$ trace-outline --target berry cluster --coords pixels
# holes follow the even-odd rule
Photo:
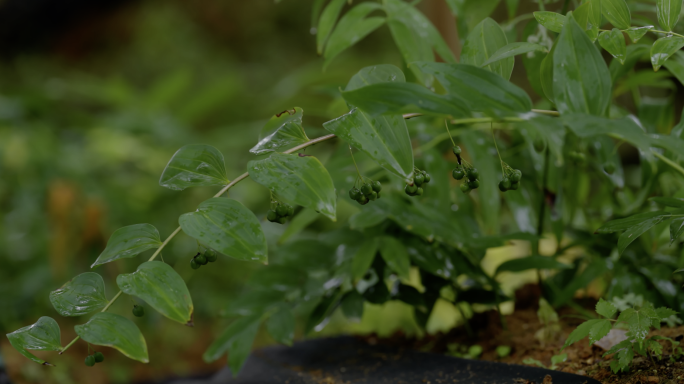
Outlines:
[[[465,176],[466,181],[461,184],[460,188],[463,193],[468,193],[472,190],[478,188],[480,184],[478,179],[479,175],[479,171],[464,159],[460,156],[462,151],[459,146],[454,146],[452,149],[458,160],[458,166],[452,170],[452,177],[456,180],[462,180]]]
[[[364,205],[368,203],[369,201],[373,201],[380,198],[380,192],[382,189],[382,184],[378,181],[370,181],[369,183],[365,183],[365,182],[361,185],[360,189],[355,186],[349,191],[349,195],[351,199],[357,201],[359,204]]]
[[[405,193],[410,196],[419,196],[423,194],[423,187],[422,189],[423,184],[429,183],[431,179],[430,175],[425,171],[414,168],[414,175],[412,183],[408,183],[405,188]]]
[[[503,179],[500,181],[499,186],[500,191],[505,192],[509,190],[515,190],[519,189],[519,184],[522,176],[522,172],[518,169],[514,169],[504,162],[502,162],[503,173],[504,175]]]
[[[205,265],[210,262],[215,262],[217,259],[217,255],[215,251],[210,249],[208,249],[203,253],[198,252],[191,260],[190,264],[193,269],[197,269],[201,267],[199,266]]]
[[[133,315],[137,317],[143,317],[144,315],[144,307],[137,305],[134,304],[132,311]]]
[[[279,202],[275,202],[275,209],[268,210],[267,216],[267,220],[281,224],[286,224],[287,218],[293,216],[294,212],[294,208],[288,204]]]
[[[97,363],[103,362],[104,360],[104,355],[100,352],[95,352],[94,354],[88,355],[85,359],[85,365],[89,367],[93,366]]]

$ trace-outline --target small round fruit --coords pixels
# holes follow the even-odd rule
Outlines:
[[[361,195],[361,193],[359,189],[355,187],[353,187],[353,188],[349,190],[349,197],[353,200],[358,200],[358,199]]]
[[[514,190],[518,190],[519,188],[520,183],[518,182],[514,182],[512,183],[511,184],[511,188],[509,189]]]
[[[204,255],[206,258],[208,262],[215,262],[217,259],[217,254],[214,250],[210,249],[207,249],[204,253]]]
[[[377,192],[377,199],[379,199],[381,194],[379,193],[381,192]]]
[[[201,265],[206,265],[208,262],[207,258],[202,254],[198,256],[197,256],[194,258],[196,262],[197,263]]]
[[[134,305],[132,311],[133,315],[137,317],[143,317],[144,315],[144,307],[136,305]]]
[[[415,195],[420,196],[422,195],[424,191],[422,190],[424,189],[419,187],[416,192]]]
[[[452,177],[456,180],[461,180],[464,178],[465,174],[462,169],[456,168],[452,171]]]
[[[190,263],[191,268],[196,270],[196,269],[200,268],[201,264],[200,264],[193,258]]]
[[[519,170],[514,170],[509,176],[510,181],[513,183],[519,182],[520,181],[522,176],[522,172]]]
[[[615,171],[615,164],[611,162],[606,162],[608,163],[604,164],[604,171],[609,174],[613,174]]]
[[[361,195],[359,199],[357,200],[361,205],[365,205],[369,200],[367,199],[369,198],[364,195]]]
[[[421,173],[418,173],[414,178],[414,182],[417,186],[421,186],[424,182],[425,178]]]
[[[372,201],[376,200],[378,196],[377,192],[374,191],[372,192],[368,195],[368,199],[371,201]]]
[[[99,363],[104,361],[104,355],[100,352],[95,352],[94,355],[93,354],[96,363]]]
[[[287,205],[288,211],[287,217],[288,216],[293,216],[294,214],[294,207],[290,205]]]
[[[278,219],[278,223],[283,224],[285,224],[287,221],[287,217],[281,217]]]
[[[288,212],[288,207],[283,204],[279,204],[276,209],[276,212],[279,217],[282,217],[287,216]]]
[[[460,185],[460,189],[462,192],[467,194],[468,193],[472,190],[471,189],[468,185],[468,183],[463,183]]]
[[[504,184],[503,185],[507,190],[511,188],[511,180],[509,178],[505,178],[500,182]]]
[[[462,152],[461,148],[458,146],[454,146],[452,149],[454,154],[456,155],[460,155]]]
[[[477,189],[480,185],[479,180],[475,179],[468,182],[468,184],[469,188],[473,189]]]
[[[467,175],[468,179],[472,181],[478,179],[479,175],[479,171],[475,168],[472,168],[467,171]]]
[[[88,355],[85,359],[85,365],[89,367],[90,367],[94,366],[96,362],[94,356],[90,355]]]
[[[540,153],[544,150],[545,146],[545,143],[543,139],[539,138],[538,138],[534,140],[533,145],[536,152]]]
[[[501,192],[505,192],[509,189],[505,187],[503,180],[498,184],[499,191],[500,190]]]
[[[430,175],[427,173],[425,173],[425,178],[424,183],[429,183],[431,179]]]
[[[405,192],[410,195],[411,195],[415,194],[418,189],[418,187],[414,184],[407,184],[405,188]]]
[[[366,183],[361,186],[361,193],[363,193],[363,195],[367,196],[373,191],[371,185]]]
[[[277,215],[276,211],[272,210],[269,210],[267,214],[267,220],[270,220],[268,221],[273,222],[277,220]]]
[[[380,192],[382,190],[382,186],[380,182],[378,181],[374,181],[372,184],[372,190],[376,192]]]

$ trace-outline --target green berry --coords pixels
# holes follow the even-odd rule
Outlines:
[[[465,176],[465,174],[462,169],[456,168],[452,171],[452,177],[456,180],[462,180]]]
[[[377,192],[377,197],[379,200],[380,196],[380,192]]]
[[[431,178],[429,174],[427,173],[425,173],[424,179],[425,177],[424,183],[429,183]]]
[[[367,204],[369,200],[367,199],[369,198],[364,195],[361,195],[359,199],[357,200],[359,203],[359,204],[363,205]]]
[[[277,212],[278,217],[284,217],[288,215],[288,211],[289,211],[287,206],[283,204],[279,204],[276,209],[276,214]]]
[[[207,258],[203,255],[202,254],[198,256],[197,256],[194,258],[196,262],[197,263],[201,265],[206,265],[208,262]]]
[[[104,361],[104,355],[100,352],[95,352],[93,356],[96,363],[99,363]]]
[[[471,189],[468,185],[468,183],[462,183],[460,186],[460,190],[464,193],[466,194],[470,192],[471,190]]]
[[[458,146],[454,146],[452,149],[454,154],[456,155],[460,155],[462,151],[460,147]]]
[[[613,174],[615,171],[615,164],[611,162],[606,162],[608,163],[604,164],[604,171],[609,174]]]
[[[479,171],[475,168],[472,168],[467,171],[467,175],[468,179],[472,181],[478,179],[479,175]]]
[[[536,152],[540,153],[544,150],[545,146],[545,143],[543,139],[539,138],[538,138],[534,140],[533,145]]]
[[[505,186],[503,179],[502,182],[501,180],[498,186],[501,192],[505,192],[509,189]],[[510,180],[509,183],[510,185]]]
[[[513,183],[519,182],[520,181],[522,176],[522,172],[518,170],[514,170],[509,176],[510,181]]]
[[[421,188],[419,187],[416,192],[415,195],[420,196],[423,194],[423,188]]]
[[[290,217],[294,215],[294,207],[290,205],[287,205],[288,211],[288,216],[290,216]]]
[[[201,265],[193,258],[190,263],[192,269],[198,269]]]
[[[278,223],[281,224],[285,224],[287,221],[287,217],[281,217],[278,219]]]
[[[361,193],[363,193],[363,195],[367,196],[373,191],[371,185],[366,183],[361,186]]]
[[[378,181],[374,181],[372,184],[372,190],[376,192],[380,192],[382,190],[382,186],[380,182]]]
[[[142,306],[134,305],[132,311],[133,315],[137,317],[143,317],[144,315],[144,309]]]
[[[514,190],[518,190],[520,183],[518,182],[512,182],[511,184],[511,188],[509,189]]]
[[[423,183],[425,179],[425,178],[422,174],[418,173],[415,177],[414,175],[414,182],[417,186],[421,186]]]
[[[269,220],[271,222],[275,222],[277,219],[277,215],[276,211],[272,210],[269,210],[267,214],[267,220]]]
[[[468,184],[469,188],[473,189],[477,189],[479,186],[480,185],[479,180],[475,179],[468,182]]]
[[[415,194],[418,189],[418,187],[414,184],[407,184],[405,188],[405,192],[410,195],[411,195]]]
[[[207,261],[210,262],[215,262],[217,259],[217,254],[214,250],[208,249],[204,252],[204,255]]]
[[[90,367],[94,366],[96,362],[94,356],[90,355],[88,355],[85,359],[85,365],[89,367]]]
[[[372,201],[376,200],[378,195],[377,192],[373,191],[368,195],[368,199],[371,201]]]

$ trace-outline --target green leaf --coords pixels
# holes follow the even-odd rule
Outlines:
[[[37,322],[32,325],[21,328],[6,335],[11,345],[24,356],[37,363],[45,365],[52,365],[47,362],[38,358],[26,350],[38,350],[61,351],[60,328],[56,321],[49,317],[40,317]]]
[[[341,302],[341,308],[343,313],[348,320],[355,322],[360,322],[363,316],[365,299],[358,291],[352,290],[346,294],[343,298]]]
[[[660,38],[652,45],[650,54],[651,56],[651,62],[654,69],[656,71],[676,52],[684,46],[684,38],[673,36]]]
[[[615,27],[622,30],[630,28],[631,22],[631,18],[630,11],[625,0],[601,0],[601,9],[603,14],[610,23]]]
[[[383,64],[379,65],[369,66],[358,71],[349,81],[344,91],[352,91],[369,85],[381,83],[394,82],[405,83],[405,78],[404,73],[396,66],[389,64]]]
[[[678,21],[681,12],[682,4],[682,0],[656,0],[656,5],[658,21],[661,27],[666,31],[672,31]]]
[[[497,269],[495,275],[505,271],[514,272],[519,272],[531,269],[571,269],[572,265],[561,263],[553,258],[546,256],[535,255],[533,256],[529,256],[517,259],[509,260],[501,264]]]
[[[665,206],[667,207],[678,208],[684,208],[684,199],[680,198],[668,197],[652,197],[647,200],[652,201]]]
[[[338,289],[333,293],[328,296],[323,297],[319,304],[314,308],[307,321],[304,334],[306,335],[313,331],[320,332],[327,324],[330,316],[340,303],[340,300],[342,296],[342,292]]]
[[[664,321],[670,317],[675,315],[679,312],[677,312],[671,309],[665,307],[661,307],[657,309],[656,310],[656,315],[660,323]]]
[[[618,239],[618,250],[621,255],[628,245],[632,243],[634,240],[654,226],[658,224],[664,220],[666,216],[657,216],[641,222],[629,228],[622,233]]]
[[[630,228],[638,225],[641,223],[655,219],[669,217],[670,213],[662,211],[655,211],[653,212],[649,212],[633,215],[622,219],[612,220],[604,224],[593,233],[598,234],[603,234],[626,230]]]
[[[601,298],[597,304],[595,308],[597,313],[602,316],[608,319],[610,319],[614,316],[617,311],[617,309],[613,304],[609,302],[604,300]]]
[[[642,310],[636,310],[632,308],[629,308],[621,312],[617,320],[620,321],[625,322],[632,337],[642,345],[649,331],[652,324],[650,316]]]
[[[212,198],[201,203],[196,212],[183,214],[179,219],[180,225],[185,233],[206,245],[228,256],[241,260],[249,260],[265,262],[267,258],[267,244],[258,219],[251,211],[235,200],[224,198]]]
[[[684,235],[684,217],[682,218],[677,218],[672,220],[670,224],[670,244],[674,243],[674,241],[678,239],[683,233]]]
[[[96,345],[111,347],[116,349],[129,358],[145,363],[149,363],[147,347],[145,340],[142,334],[136,325],[130,320],[122,316],[105,312],[95,314],[87,323],[80,325],[76,325],[74,328],[78,336],[86,342]]]
[[[110,238],[105,249],[91,266],[91,268],[123,258],[132,258],[145,251],[151,249],[156,249],[162,244],[158,230],[150,224],[136,224],[117,229]]]
[[[50,292],[49,298],[54,308],[63,316],[77,316],[89,313],[102,308],[107,305],[108,301],[105,296],[105,285],[103,279],[99,274],[91,272],[86,272],[75,277],[57,290]]]
[[[374,237],[375,238],[368,239],[363,242],[352,259],[352,278],[355,280],[361,278],[371,266],[377,252],[379,244],[378,243],[378,239]]]
[[[303,156],[274,153],[266,159],[250,161],[247,166],[251,178],[258,183],[268,188],[284,200],[304,207],[313,209],[334,221],[336,220],[336,194],[332,180],[328,172],[317,158],[310,156]]]
[[[553,83],[554,75],[553,71],[554,65],[554,61],[553,59],[556,48],[558,42],[558,38],[552,47],[550,51],[544,58],[541,62],[539,72],[540,82],[545,97],[550,101],[555,104],[554,98],[553,87]]]
[[[366,18],[371,12],[383,8],[379,3],[362,3],[354,7],[341,18],[337,26],[330,36],[326,46],[324,55],[325,61],[324,68],[328,66],[336,56],[362,39],[384,24],[386,20],[384,17],[372,17]]]
[[[509,80],[514,66],[514,57],[503,58],[493,63],[485,64],[493,54],[508,44],[505,33],[498,23],[491,18],[487,17],[474,28],[468,35],[462,49],[461,56],[461,63],[484,68],[501,76],[506,80]]]
[[[609,320],[600,320],[598,323],[594,324],[590,330],[589,336],[589,340],[590,344],[596,343],[608,334],[612,328],[612,322]]]
[[[319,55],[323,53],[323,49],[329,36],[333,30],[333,29],[346,0],[332,0],[324,9],[319,19],[316,35],[316,39],[317,51]]]
[[[149,261],[140,265],[134,273],[118,275],[116,280],[119,287],[125,294],[138,296],[159,312],[170,319],[185,325],[192,326],[193,304],[190,294],[181,276],[170,266],[164,262],[154,261]]]
[[[292,310],[282,305],[266,322],[266,328],[271,337],[278,342],[286,345],[291,346],[294,338],[295,324],[295,318]]]
[[[524,122],[518,124],[524,128],[537,134],[533,137],[539,137],[543,138],[547,145],[552,156],[555,157],[556,164],[561,165],[563,164],[563,152],[565,144],[565,137],[566,131],[560,119],[546,116],[540,116],[538,115]]]
[[[673,75],[674,75],[681,84],[684,84],[684,64],[674,59],[672,60],[668,60],[662,65]],[[671,134],[672,136],[672,132],[676,132],[675,127],[672,128]],[[680,122],[684,122],[682,119]]]
[[[597,39],[601,22],[601,0],[585,0],[572,14],[579,26],[583,29],[592,42],[593,42]]]
[[[625,30],[625,31],[632,41],[633,43],[637,43],[649,30],[653,29],[653,26],[648,25],[650,26],[636,27],[632,27]]]
[[[226,353],[229,355],[228,362],[233,375],[237,375],[242,367],[251,350],[252,345],[261,321],[261,313],[257,316],[243,317],[232,322],[207,349],[203,355],[203,360],[208,363],[212,362],[216,360]]]
[[[382,257],[390,268],[399,275],[402,279],[409,279],[410,265],[410,259],[407,251],[403,244],[393,237],[385,236],[380,238],[379,250]]]
[[[581,340],[586,337],[590,335],[591,329],[596,325],[606,320],[592,319],[594,320],[589,320],[581,324],[573,331],[570,334],[566,340],[562,349],[561,350]]]
[[[567,22],[567,17],[558,13],[545,11],[532,12],[535,18],[543,27],[554,32],[560,33]]]
[[[626,45],[625,41],[624,36],[621,31],[614,27],[611,31],[605,31],[600,33],[598,40],[599,40],[599,44],[615,58],[620,61],[620,63],[624,64],[626,56]]]
[[[308,142],[309,140],[302,126],[303,109],[296,107],[292,110],[287,110],[273,116],[269,121],[262,129],[259,136],[259,142],[254,147],[250,149],[250,153],[258,155],[280,150]]]
[[[494,52],[485,62],[480,65],[480,67],[488,66],[490,64],[498,61],[504,59],[518,55],[526,53],[535,51],[544,52],[548,52],[545,46],[538,44],[526,42],[513,42],[515,43],[510,43]]]
[[[282,234],[278,240],[279,244],[285,243],[288,239],[295,235],[299,233],[307,227],[316,220],[319,216],[317,212],[312,209],[306,208],[298,213],[290,222],[290,223]]]
[[[350,228],[356,230],[363,230],[367,228],[372,227],[381,223],[387,219],[388,217],[387,213],[381,210],[371,209],[362,209],[360,212],[352,216],[349,220]]]
[[[596,115],[604,115],[612,97],[610,74],[606,65],[599,51],[573,19],[569,18],[559,38],[553,54],[553,90],[554,100],[561,114],[576,112],[581,112]]]
[[[226,176],[226,172],[223,155],[215,148],[211,146],[199,144],[193,144],[182,147],[175,153],[166,166],[162,174],[159,182],[160,186],[175,190],[182,190],[189,187],[206,186],[221,186],[226,185],[230,182]]]

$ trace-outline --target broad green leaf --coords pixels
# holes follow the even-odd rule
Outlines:
[[[621,31],[614,27],[611,31],[605,31],[600,33],[598,40],[599,40],[599,44],[615,58],[620,61],[620,63],[624,64],[626,56],[626,45],[624,36]]]
[[[433,75],[442,85],[446,90],[451,98],[458,98],[467,104],[470,110],[481,112],[526,112],[531,110],[532,104],[530,99],[526,92],[510,82],[492,74],[492,72],[471,65],[438,63],[420,63],[416,64],[423,72]]]
[[[651,48],[651,62],[654,69],[656,71],[665,63],[667,59],[684,46],[684,38],[673,36],[657,39]]]
[[[609,302],[604,300],[601,298],[597,304],[595,308],[597,313],[602,316],[608,319],[610,319],[614,316],[617,311],[617,309],[613,304]]]
[[[671,221],[670,226],[670,244],[674,243],[678,238],[684,234],[684,218],[676,218]]]
[[[666,216],[658,216],[645,220],[634,226],[629,228],[622,233],[618,239],[618,250],[621,255],[628,245],[632,243],[637,238],[654,226],[658,224],[664,220]]]
[[[343,313],[348,320],[355,322],[360,322],[362,318],[364,310],[364,304],[365,300],[361,294],[356,290],[352,290],[346,294],[343,298],[341,302],[341,308]]]
[[[44,365],[52,365],[27,351],[28,350],[38,350],[61,351],[60,328],[56,321],[49,317],[43,316],[37,322],[32,325],[21,328],[6,335],[11,345],[19,352],[26,357],[35,362]]]
[[[323,49],[333,29],[346,0],[332,0],[324,9],[319,19],[316,34],[316,39],[317,51],[319,55],[323,53]]]
[[[513,42],[515,43],[510,43],[494,52],[485,62],[480,65],[480,68],[503,59],[526,53],[535,51],[544,52],[548,52],[545,46],[538,44],[526,42]]]
[[[543,27],[554,32],[560,33],[567,22],[567,17],[558,13],[545,11],[532,12],[535,18]]]
[[[593,42],[597,39],[601,22],[601,0],[585,0],[572,14],[578,24],[585,32],[592,42]]]
[[[682,0],[656,0],[656,5],[658,21],[661,27],[666,31],[672,31],[678,21],[681,12],[682,4]]]
[[[678,208],[684,208],[684,199],[671,197],[652,197],[647,200],[652,201],[665,206],[667,207]]]
[[[344,91],[352,91],[369,85],[381,83],[394,82],[405,83],[405,78],[404,73],[396,66],[389,64],[383,64],[379,65],[369,66],[358,71],[349,81]]]
[[[637,310],[629,308],[621,312],[617,320],[620,321],[625,322],[632,337],[641,345],[647,336],[652,323],[651,318],[643,309]]]
[[[552,47],[550,51],[542,61],[540,67],[539,74],[540,78],[540,82],[545,97],[550,101],[555,104],[554,93],[553,89],[554,85],[553,83],[554,75],[553,71],[554,65],[554,56],[556,48],[558,42],[558,38]]]
[[[312,30],[316,30],[318,23],[319,18],[321,14],[322,9],[326,2],[326,0],[314,0],[312,7],[311,20],[311,26]]]
[[[324,297],[314,309],[310,315],[305,326],[305,330],[304,334],[307,335],[312,331],[319,332],[324,328],[328,321],[330,316],[340,303],[342,293],[339,289],[329,295]]]
[[[505,271],[514,272],[519,272],[531,269],[571,269],[572,265],[561,263],[551,257],[536,255],[510,260],[509,260],[501,264],[497,269],[495,275]]]
[[[508,43],[506,36],[502,28],[492,19],[487,17],[474,28],[468,35],[462,49],[461,56],[461,63],[484,68],[501,76],[506,80],[509,80],[514,66],[514,58],[509,56],[489,64],[484,64],[500,49],[506,46]]]
[[[547,54],[537,51],[533,51],[521,56],[529,84],[537,95],[544,96],[544,93],[540,77],[540,72],[541,64]],[[529,21],[522,31],[522,36],[521,40],[533,43],[537,43],[544,42],[543,37],[548,35],[545,28],[538,23],[535,19]]]
[[[138,296],[156,310],[170,319],[192,327],[193,305],[190,294],[181,276],[170,266],[164,262],[154,261],[149,261],[140,265],[134,273],[118,275],[116,280],[119,287],[125,294]]]
[[[381,4],[366,2],[356,6],[346,13],[340,20],[337,26],[330,36],[325,49],[324,55],[325,61],[324,68],[328,66],[336,56],[362,39],[384,24],[386,20],[384,17],[366,17],[372,12],[382,8]]]
[[[308,142],[309,140],[302,126],[303,109],[296,107],[292,110],[287,110],[273,116],[269,121],[262,129],[259,136],[259,142],[254,147],[250,149],[251,153],[258,155],[280,150]]]
[[[150,224],[136,224],[117,229],[110,238],[105,249],[91,266],[91,268],[122,258],[132,258],[145,251],[151,249],[156,249],[162,244],[158,230]]]
[[[630,11],[625,0],[601,0],[601,7],[602,13],[611,24],[615,27],[622,30],[630,28],[631,24],[631,16]]]
[[[379,249],[381,256],[392,270],[398,274],[398,276],[404,279],[409,279],[410,265],[410,258],[403,244],[393,237],[384,236],[380,238],[379,245]]]
[[[251,211],[235,200],[224,198],[212,198],[201,203],[196,212],[183,214],[179,219],[180,225],[185,233],[206,245],[228,256],[241,260],[249,260],[265,262],[267,258],[267,244],[259,221]]]
[[[600,323],[605,320],[593,319],[594,320],[589,320],[581,324],[573,331],[570,334],[566,340],[561,350],[581,340],[589,335],[591,330],[595,325]]]
[[[294,338],[295,324],[295,318],[292,310],[282,305],[266,322],[266,328],[271,337],[278,342],[286,345],[291,346]]]
[[[50,292],[49,298],[54,308],[63,316],[79,316],[102,308],[107,305],[108,301],[105,296],[105,285],[103,279],[99,274],[91,272],[86,272],[75,277],[57,290]]]
[[[589,340],[590,344],[596,343],[608,334],[612,328],[612,321],[605,319],[607,320],[601,320],[592,326],[590,330],[589,336]]]
[[[603,234],[626,230],[630,228],[638,225],[644,222],[647,222],[655,219],[660,220],[670,216],[670,213],[662,211],[655,211],[653,212],[649,212],[633,215],[622,219],[612,220],[604,224],[595,231],[594,234]]]
[[[130,320],[122,316],[116,314],[105,312],[95,314],[87,323],[80,325],[76,325],[74,328],[78,336],[86,342],[96,345],[111,347],[116,349],[129,358],[145,363],[149,362],[147,348],[145,340],[142,334],[136,325]]]
[[[684,64],[676,59],[671,60],[667,60],[663,65],[670,73],[676,77],[680,84],[684,84]],[[672,132],[676,132],[675,128],[674,126]],[[684,122],[684,120],[680,120],[680,122]]]
[[[250,161],[247,166],[251,178],[258,183],[268,188],[279,197],[287,201],[304,207],[313,209],[334,221],[336,220],[336,197],[335,188],[328,172],[317,158],[310,156],[304,156],[275,153],[266,159]]]
[[[214,341],[207,349],[203,355],[203,360],[208,363],[215,361],[223,355],[228,353],[228,360],[229,366],[233,375],[237,375],[242,367],[251,350],[252,345],[261,321],[261,313],[257,316],[253,316],[243,317],[232,322]]]
[[[371,209],[362,209],[361,211],[353,216],[349,220],[350,228],[356,230],[362,230],[379,224],[386,220],[388,217],[387,213],[381,210]]]
[[[629,36],[633,43],[637,43],[649,30],[653,29],[653,26],[648,25],[650,26],[636,27],[632,27],[624,31]]]
[[[175,153],[166,166],[160,178],[159,184],[164,187],[175,190],[182,190],[189,187],[206,186],[221,186],[226,185],[230,182],[226,176],[226,172],[223,155],[215,148],[211,146],[199,144],[193,144],[182,147]]]
[[[570,17],[559,37],[553,55],[553,94],[556,105],[561,114],[579,112],[597,115],[604,115],[612,97],[610,74],[606,65],[599,51],[573,19]]]
[[[671,309],[665,307],[661,307],[657,309],[656,310],[656,315],[660,322],[661,322],[678,313],[678,312],[675,311]]]
[[[290,238],[295,235],[299,233],[307,227],[316,220],[319,216],[317,212],[312,209],[306,208],[298,213],[290,222],[290,223],[282,234],[278,239],[278,243],[281,244],[285,242]]]
[[[358,249],[352,260],[352,278],[355,280],[361,278],[371,266],[378,249],[378,239],[374,237],[373,238],[365,240]]]

